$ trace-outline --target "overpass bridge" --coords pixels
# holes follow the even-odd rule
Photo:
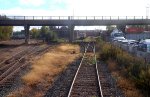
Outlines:
[[[73,39],[73,34],[74,26],[99,26],[116,25],[121,28],[125,28],[126,25],[150,25],[150,17],[142,16],[0,16],[0,26],[24,26],[25,31],[26,35],[26,40],[25,38],[26,43],[28,43],[29,35],[29,30],[30,26],[68,26],[70,35],[70,41],[74,40]]]

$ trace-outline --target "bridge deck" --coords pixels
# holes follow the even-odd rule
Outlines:
[[[136,25],[140,24],[141,25],[145,25],[150,24],[150,20],[149,17],[139,16],[6,16],[0,16],[0,26],[22,26],[26,25],[33,26],[42,26],[46,25],[53,26],[66,26],[70,25],[81,26],[87,26],[104,25]]]

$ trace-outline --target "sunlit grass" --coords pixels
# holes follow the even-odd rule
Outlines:
[[[38,83],[41,80],[39,79],[44,79],[42,78],[48,75],[49,76],[54,76],[60,72],[69,64],[74,61],[77,56],[78,55],[73,55],[72,52],[78,52],[79,54],[79,47],[76,45],[64,44],[66,45],[61,45],[57,47],[51,52],[47,53],[41,57],[42,58],[38,60],[34,62],[33,61],[32,70],[22,78],[25,83],[29,85],[33,85]]]
[[[52,49],[47,53],[41,56],[39,59],[32,62],[31,70],[25,75],[22,78],[23,84],[24,82],[25,87],[30,88],[30,91],[34,92],[34,97],[42,97],[44,93],[53,82],[55,80],[56,76],[60,74],[62,71],[66,69],[68,65],[74,61],[79,57],[80,47],[78,45],[66,44],[62,44],[60,45],[55,47],[55,49]],[[18,93],[17,91],[13,94],[15,95],[24,94],[24,96],[29,96],[29,91],[23,91]],[[36,91],[37,87],[38,88],[42,91],[36,92]],[[27,93],[22,93],[22,92],[26,92]]]

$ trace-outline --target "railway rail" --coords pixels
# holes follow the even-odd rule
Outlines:
[[[31,49],[31,46],[27,47],[27,48],[22,50],[10,57],[6,59],[1,62],[0,63],[1,68],[3,66],[1,65],[8,64],[10,62],[12,61],[10,60],[14,60],[14,58],[18,59],[20,56],[24,54],[27,50]]]
[[[37,46],[33,47],[32,48],[30,47],[25,50],[20,52],[14,56],[8,59],[3,62],[3,66],[1,63],[0,72],[0,91],[4,90],[3,89],[3,88],[8,87],[10,87],[13,82],[20,71],[21,70],[25,68],[29,63],[29,61],[28,61],[31,56],[36,55],[40,55],[42,53],[46,52],[49,48],[49,46],[39,47],[41,46]]]
[[[92,42],[87,44],[87,42],[82,42],[80,43],[81,49],[82,54],[83,52],[83,56],[73,64],[70,65],[71,68],[69,68],[63,73],[58,78],[49,89],[46,93],[44,97],[125,97],[122,91],[117,87],[115,79],[108,70],[107,65],[100,61],[97,61],[96,58],[95,46]]]
[[[101,85],[100,81],[99,76],[97,65],[96,58],[95,50],[95,46],[94,43],[89,43],[87,47],[86,46],[85,51],[83,57],[76,73],[71,86],[68,94],[68,97],[103,97],[103,94],[101,89]]]

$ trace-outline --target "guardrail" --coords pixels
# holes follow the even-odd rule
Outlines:
[[[139,20],[150,19],[150,17],[146,16],[0,16],[0,20]]]

